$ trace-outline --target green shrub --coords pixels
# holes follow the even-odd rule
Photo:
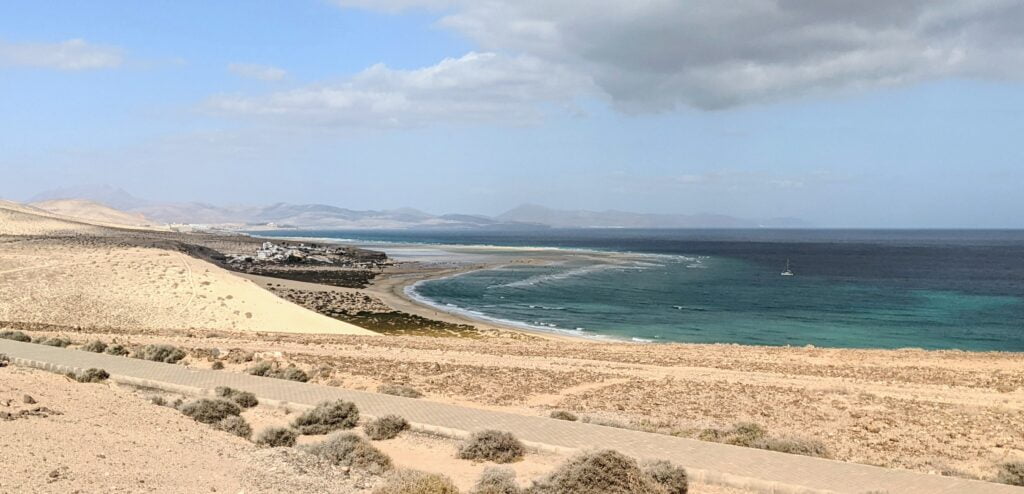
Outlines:
[[[384,483],[374,490],[373,494],[459,494],[458,489],[449,478],[441,475],[413,470],[402,469],[394,472],[388,476]]]
[[[510,433],[496,430],[486,430],[474,433],[459,447],[458,457],[462,459],[492,461],[496,463],[511,463],[519,460],[525,455],[525,448],[521,442]]]
[[[665,490],[641,470],[637,461],[611,449],[580,454],[570,459],[553,472],[549,477],[536,483],[533,487],[531,494],[560,494],[564,493],[585,494],[664,494]]]
[[[518,486],[515,481],[516,476],[514,471],[508,468],[500,467],[487,467],[482,473],[470,494],[519,494],[523,492]]]
[[[424,396],[421,392],[410,386],[397,384],[383,384],[377,387],[377,392],[379,393],[410,398],[420,398]]]
[[[3,330],[5,331],[0,331],[0,339],[7,339],[22,342],[28,343],[32,341],[31,337],[30,337],[23,332],[19,331]]]
[[[249,439],[252,434],[252,429],[245,419],[236,415],[230,415],[213,425],[216,429],[228,432],[242,438]]]
[[[225,387],[221,386],[216,388],[215,391],[217,396],[234,402],[243,408],[251,408],[257,406],[259,402],[255,395],[253,393],[234,389],[229,387]]]
[[[370,444],[366,439],[352,433],[339,433],[331,436],[321,442],[304,447],[308,453],[321,457],[333,464],[363,469],[375,474],[379,474],[392,468],[392,463],[389,457]]]
[[[187,353],[182,349],[171,345],[159,344],[151,344],[143,347],[136,351],[133,357],[145,360],[168,363],[175,363],[186,357]]]
[[[107,344],[102,341],[98,340],[94,340],[80,347],[80,349],[86,351],[96,353],[102,353],[108,348]]]
[[[292,426],[302,434],[307,435],[324,434],[341,429],[351,429],[357,425],[359,418],[359,413],[357,408],[353,403],[341,400],[330,402],[322,402],[314,408],[303,413],[293,421]]]
[[[645,465],[643,471],[647,475],[665,490],[667,494],[687,494],[688,490],[688,476],[684,468],[674,465],[668,461],[660,460]]]
[[[104,369],[90,368],[78,374],[72,374],[72,377],[77,381],[81,383],[96,383],[105,381],[109,378],[109,374]]]
[[[184,415],[188,416],[201,423],[215,424],[230,416],[240,416],[241,410],[235,403],[220,399],[199,399],[183,405],[179,408]]]
[[[115,344],[110,345],[106,348],[105,353],[112,355],[119,356],[127,356],[130,352],[128,348],[124,345],[115,343]]]
[[[1016,461],[1001,464],[995,481],[1002,483],[1017,486],[1024,486],[1024,462]]]
[[[550,418],[561,420],[570,421],[577,421],[578,417],[574,414],[567,411],[558,410],[550,412]]]
[[[66,337],[54,337],[50,338],[45,338],[41,339],[36,343],[44,345],[64,348],[68,346],[72,343],[70,339]]]
[[[396,415],[388,415],[368,422],[364,427],[365,434],[372,440],[382,440],[395,438],[403,431],[409,429],[409,423],[403,418]]]
[[[282,368],[271,362],[267,361],[262,361],[251,367],[245,371],[249,374],[258,376],[303,382],[308,382],[309,376],[303,371],[293,366]]]
[[[255,441],[256,445],[267,447],[291,447],[295,445],[297,440],[298,434],[292,429],[280,427],[268,427],[259,433]]]

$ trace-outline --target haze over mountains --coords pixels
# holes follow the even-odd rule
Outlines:
[[[386,210],[356,210],[321,204],[294,204],[278,203],[266,206],[221,206],[198,202],[176,203],[161,203],[140,199],[121,189],[108,186],[90,186],[50,190],[36,195],[29,201],[36,204],[73,199],[92,201],[124,212],[144,216],[148,222],[172,224],[198,224],[232,228],[260,229],[265,228],[339,229],[388,228],[483,228],[498,229],[521,228],[751,228],[766,227],[787,228],[808,226],[804,221],[795,218],[746,219],[714,214],[656,214],[613,211],[557,210],[538,205],[526,204],[493,217],[482,215],[460,214],[435,215],[410,208]]]

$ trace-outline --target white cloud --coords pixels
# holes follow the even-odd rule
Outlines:
[[[284,79],[287,75],[287,71],[277,67],[266,65],[247,63],[231,63],[226,67],[230,72],[241,77],[249,78],[267,81],[276,81]]]
[[[951,76],[1020,79],[1024,76],[1024,5],[1020,0],[904,0],[889,2],[834,0],[746,0],[730,1],[694,0],[376,0],[334,0],[338,5],[393,12],[416,7],[433,9],[443,14],[438,24],[468,36],[489,52],[531,56],[593,80],[622,110],[630,112],[665,111],[681,106],[714,109],[823,93],[909,83]]]
[[[109,46],[92,44],[80,39],[72,39],[67,41],[52,43],[11,43],[0,40],[0,65],[36,67],[63,70],[82,70],[119,67],[123,62],[122,51],[118,48]]]
[[[440,122],[495,121],[518,123],[534,122],[543,115],[545,104],[568,106],[583,87],[588,87],[588,81],[575,74],[532,57],[505,57],[490,53],[470,53],[460,58],[444,60],[435,65],[415,70],[396,70],[379,63],[339,83],[310,86],[258,96],[228,95],[217,96],[207,102],[207,108],[223,114],[261,117],[303,124],[339,126],[415,127]]]

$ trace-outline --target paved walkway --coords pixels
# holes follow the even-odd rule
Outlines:
[[[62,372],[96,367],[106,369],[115,381],[197,393],[211,393],[216,386],[227,386],[253,392],[263,401],[310,405],[326,400],[343,399],[354,402],[365,415],[397,414],[422,427],[461,433],[490,428],[509,431],[526,442],[571,449],[612,448],[636,457],[668,459],[686,467],[696,477],[714,483],[751,487],[764,492],[787,493],[851,493],[884,492],[890,494],[1024,494],[1023,488],[772,452],[588,424],[475,409],[434,402],[254,376],[234,372],[193,369],[186,367],[0,339],[0,353],[5,353],[16,363]]]

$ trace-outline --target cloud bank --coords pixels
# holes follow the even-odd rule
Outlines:
[[[515,123],[530,123],[543,116],[543,108],[537,105],[548,103],[566,105],[587,83],[575,74],[531,57],[505,57],[491,53],[474,53],[455,59],[446,59],[433,66],[412,70],[398,70],[377,64],[339,83],[310,86],[258,96],[222,95],[207,101],[207,108],[220,113],[270,118],[326,126],[414,127],[440,122],[500,121]]]
[[[467,36],[486,50],[502,54],[532,57],[594,82],[624,112],[659,112],[688,106],[708,110],[789,99],[793,97],[912,83],[946,77],[1021,78],[1024,74],[1024,4],[1015,0],[904,0],[889,2],[853,2],[846,0],[590,0],[586,1],[550,0],[334,0],[339,6],[397,12],[413,8],[431,9],[441,14],[439,25]]]
[[[72,39],[67,41],[52,43],[11,43],[0,40],[0,65],[32,67],[72,71],[111,68],[120,66],[123,62],[123,56],[121,50],[115,47],[93,44],[81,39]]]
[[[286,70],[276,67],[267,65],[248,63],[236,63],[229,63],[227,67],[229,72],[241,77],[266,81],[278,81],[283,79],[288,75]]]

